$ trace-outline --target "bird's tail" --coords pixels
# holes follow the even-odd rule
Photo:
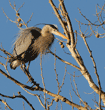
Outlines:
[[[18,59],[14,60],[12,59],[8,62],[10,62],[10,68],[15,70],[20,64],[21,66],[21,60],[16,60]]]

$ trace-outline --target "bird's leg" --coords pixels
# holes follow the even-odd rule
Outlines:
[[[29,62],[27,67],[27,71],[29,71],[30,61]]]

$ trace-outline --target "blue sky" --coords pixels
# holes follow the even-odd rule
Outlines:
[[[28,25],[29,27],[41,23],[56,24],[58,27],[60,32],[63,33],[63,30],[58,20],[54,14],[54,12],[48,1],[49,0],[30,0],[32,1],[27,0],[11,0],[12,5],[15,1],[16,5],[17,9],[18,8],[25,2],[24,6],[21,8],[19,12],[22,19],[26,22],[28,21],[32,13],[34,13],[32,19]],[[1,28],[0,35],[0,43],[2,43],[3,48],[7,50],[8,52],[12,53],[13,47],[12,49],[12,45],[14,41],[19,30],[16,25],[16,24],[10,22],[5,16],[2,10],[2,7],[10,19],[15,20],[15,14],[14,10],[10,7],[8,0],[1,0],[0,3],[0,30]],[[96,11],[96,4],[100,4],[100,8],[104,4],[104,0],[98,1],[100,0],[64,0],[69,15],[73,26],[73,29],[78,31],[79,33],[79,28],[78,24],[75,20],[75,18],[85,23],[86,23],[86,21],[79,13],[78,8],[82,10],[80,11],[89,19],[93,22],[97,20],[97,19],[95,15]],[[87,41],[89,45],[96,63],[99,76],[100,76],[101,83],[103,91],[105,91],[104,83],[105,83],[104,79],[105,75],[105,60],[104,55],[105,57],[104,45],[105,39],[97,39],[94,35],[89,38],[87,38]],[[43,56],[42,64],[45,83],[46,89],[54,93],[57,93],[57,89],[56,76],[54,70],[54,58],[55,57],[50,54],[46,54],[48,55]],[[19,91],[26,96],[27,99],[32,103],[36,110],[43,110],[37,98],[29,95],[23,90],[18,86],[1,74],[0,75],[0,93],[11,96],[14,94],[17,95],[18,90]],[[94,94],[95,94],[97,100],[98,102],[98,95],[94,93],[92,94],[88,95],[83,92],[90,93],[94,91],[89,87],[89,86],[87,82],[82,75],[81,77],[77,77],[75,78],[81,98],[85,101],[87,101],[90,106],[94,108],[94,102],[91,100],[94,99]],[[82,57],[84,62],[94,81],[97,85],[97,80],[94,71],[93,65],[88,52],[81,37],[79,35],[77,39],[78,39],[77,48],[79,52]],[[81,75],[81,73],[77,70],[71,66],[67,66],[67,72],[64,85],[61,91],[63,91],[59,94],[62,95],[70,100],[70,96],[69,94],[71,90],[72,96],[74,103],[80,104],[79,103],[79,99],[75,95],[72,90],[70,83],[70,76],[68,73],[73,74],[74,71],[76,75]],[[31,62],[30,68],[30,72],[33,77],[37,83],[39,83],[42,88],[43,86],[41,77],[40,66],[40,57],[37,58],[37,59]],[[51,49],[54,53],[54,49],[56,48],[56,54],[62,58],[63,59],[67,61],[77,65],[77,64],[72,57],[72,56],[65,54],[63,50],[60,47],[60,46],[56,39]],[[23,83],[26,84],[26,83],[28,79],[20,69],[20,67],[18,67],[15,71],[10,69],[9,64],[8,65],[8,69],[10,73],[10,75],[18,80]],[[57,71],[60,84],[62,83],[66,65],[57,59],[56,64]],[[7,103],[14,109],[16,110],[23,109],[22,102],[24,100],[18,99],[15,100],[11,99],[6,99]],[[72,108],[68,105],[64,103],[62,103],[63,107],[63,109],[67,110]],[[30,108],[25,102],[25,106],[26,110],[30,110]],[[54,106],[50,108],[52,109],[50,110],[55,110],[56,104],[54,101]],[[0,58],[0,62],[6,63],[5,59]],[[58,0],[53,0],[57,7],[58,5]],[[70,52],[68,50],[65,46],[64,50],[68,53]],[[36,91],[32,93],[39,94],[44,94]],[[0,64],[0,69],[3,69],[5,72],[4,66],[3,68]],[[104,32],[102,30],[94,29],[100,32]],[[84,32],[86,28],[85,27],[81,30]],[[3,110],[4,106],[4,105],[0,103]],[[60,102],[58,105],[59,109],[57,110],[60,110]],[[43,24],[38,27],[43,28]],[[1,52],[0,50],[0,55],[5,55]],[[29,82],[28,85],[32,85]],[[56,36],[54,36],[58,38],[60,37]],[[72,78],[71,76],[72,80],[73,82],[73,76]]]

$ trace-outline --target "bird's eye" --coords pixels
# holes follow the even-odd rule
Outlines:
[[[54,33],[55,32],[58,30],[54,29]]]

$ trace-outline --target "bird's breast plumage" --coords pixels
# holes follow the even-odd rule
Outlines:
[[[46,36],[42,36],[42,35],[37,39],[35,41],[32,46],[35,50],[37,52],[44,54],[45,53],[47,49],[49,49],[52,44],[54,40],[54,38],[53,34],[50,34]]]

